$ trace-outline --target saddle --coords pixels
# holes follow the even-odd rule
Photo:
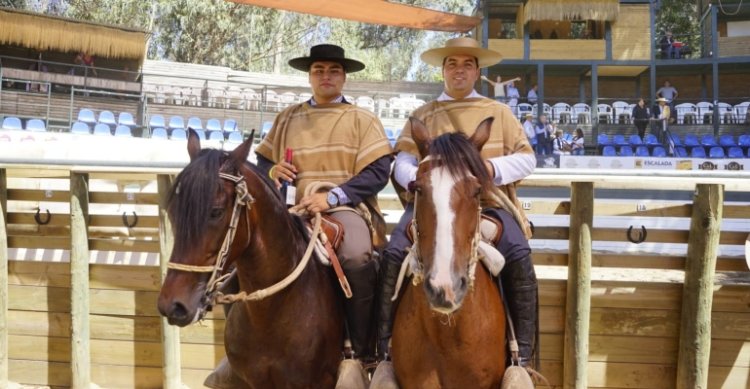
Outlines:
[[[334,251],[339,249],[344,236],[344,228],[343,224],[336,220],[329,214],[323,214],[321,222],[321,228],[327,239]]]
[[[333,268],[343,292],[346,298],[351,298],[353,293],[336,254],[336,251],[341,244],[345,233],[343,224],[336,220],[329,214],[321,214],[321,230],[322,234],[316,243],[315,250],[320,260],[326,265],[330,264]],[[312,227],[308,219],[308,229],[312,232]],[[326,264],[326,259],[330,262]]]

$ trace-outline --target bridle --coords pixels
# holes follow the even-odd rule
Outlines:
[[[412,284],[417,285],[424,280],[424,263],[421,255],[419,252],[419,231],[417,223],[417,200],[419,196],[415,195],[413,200],[414,214],[411,225],[412,235],[414,239],[413,245],[408,256],[413,256],[414,262],[412,268]],[[470,290],[473,288],[476,270],[476,266],[479,259],[479,243],[481,239],[480,223],[482,207],[481,205],[477,207],[477,221],[474,234],[471,245],[471,256],[469,260],[468,273],[468,286]],[[430,155],[419,161],[419,165],[433,160]]]
[[[243,207],[247,207],[245,211],[246,217],[255,199],[248,190],[244,176],[240,175],[236,176],[230,174],[219,172],[219,177],[234,184],[235,192],[235,198],[229,226],[220,249],[213,265],[200,266],[175,263],[171,262],[167,264],[168,269],[202,273],[211,273],[205,292],[206,301],[210,305],[232,303],[238,301],[258,301],[277,293],[288,286],[299,277],[312,256],[316,242],[321,232],[321,214],[315,214],[314,225],[307,248],[302,258],[292,272],[283,279],[267,288],[257,290],[249,294],[243,291],[236,294],[223,294],[219,289],[226,280],[231,277],[234,271],[226,274],[222,274],[228,258],[230,249],[236,233],[239,217]]]

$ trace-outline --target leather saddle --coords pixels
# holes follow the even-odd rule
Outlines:
[[[338,221],[328,214],[322,215],[321,226],[322,231],[326,236],[328,241],[331,245],[334,251],[338,249],[343,239],[345,233],[343,224]]]

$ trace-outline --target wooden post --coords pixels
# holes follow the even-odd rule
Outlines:
[[[8,379],[9,381],[8,352],[8,332],[7,328],[8,308],[8,246],[6,222],[7,208],[7,178],[5,169],[0,169],[0,387],[5,388],[9,387]]]
[[[697,184],[694,196],[690,229],[689,234],[682,302],[682,307],[676,389],[696,388],[707,388],[711,339],[711,315],[713,295],[713,287],[722,218],[724,187],[719,184]]]
[[[91,383],[90,364],[90,331],[89,314],[90,310],[89,291],[89,261],[88,228],[89,207],[88,184],[88,173],[70,172],[70,212],[71,222],[70,227],[71,239],[70,256],[71,292],[71,387],[75,389],[88,389]]]
[[[594,205],[593,182],[573,182],[571,186],[571,198],[568,273],[564,346],[564,388],[568,389],[572,388],[583,389],[587,388],[587,373],[590,312],[592,229]]]
[[[161,317],[162,344],[163,350],[163,388],[168,389],[177,389],[181,388],[181,371],[179,328],[175,326],[169,325],[165,317]],[[167,271],[167,264],[171,255],[173,244],[173,234],[171,225],[167,215],[166,205],[172,181],[169,175],[161,174],[157,176],[157,182],[159,197],[159,227],[161,280],[163,284]]]

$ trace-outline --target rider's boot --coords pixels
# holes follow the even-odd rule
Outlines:
[[[353,297],[345,300],[345,309],[351,343],[355,358],[362,360],[371,359],[374,355],[373,344],[374,336],[373,327],[375,307],[375,290],[377,286],[377,277],[378,261],[374,259],[356,268],[344,270],[352,291]]]
[[[512,319],[519,348],[520,361],[522,366],[528,366],[534,359],[534,363],[538,363],[538,358],[533,358],[538,354],[538,290],[537,281],[530,255],[519,260],[506,264],[501,273],[501,285],[503,289],[510,315]]]
[[[395,313],[395,305],[391,298],[394,296],[397,281],[401,266],[398,260],[396,259],[386,251],[381,259],[380,283],[378,303],[378,324],[377,328],[378,344],[378,357],[382,360],[387,359],[389,351],[388,344],[392,334],[393,320]]]

